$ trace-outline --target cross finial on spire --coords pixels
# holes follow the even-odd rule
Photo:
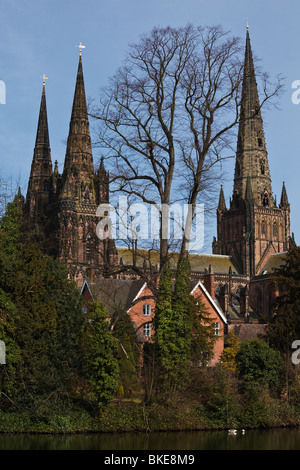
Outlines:
[[[87,46],[82,45],[81,41],[80,44],[77,46],[75,47],[78,47],[80,51],[80,57],[81,55],[82,49],[83,49]]]
[[[45,76],[47,75],[43,74],[44,75],[40,78],[43,78],[43,85],[45,85],[45,80],[49,78]]]
[[[248,18],[246,20],[246,28],[249,29]]]

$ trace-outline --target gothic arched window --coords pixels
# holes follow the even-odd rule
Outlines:
[[[263,220],[261,224],[261,234],[264,235],[266,234],[266,224],[264,220]]]
[[[273,237],[277,237],[278,235],[278,228],[276,222],[274,222],[273,225]]]
[[[88,234],[86,240],[86,261],[88,262],[93,260],[95,247],[94,239],[91,234]]]
[[[265,191],[263,197],[262,202],[264,206],[268,206],[269,204],[269,198],[268,193],[269,192]]]

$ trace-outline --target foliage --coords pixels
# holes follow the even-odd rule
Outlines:
[[[173,366],[176,371],[177,376],[176,381],[178,387],[182,387],[185,383],[187,379],[190,366],[191,356],[192,323],[191,322],[194,303],[191,295],[190,272],[190,266],[187,256],[179,260],[176,272],[176,276],[172,301],[172,327],[176,336],[176,352],[173,358]]]
[[[237,371],[236,370],[236,363],[235,359],[238,352],[240,348],[240,345],[233,328],[228,335],[227,345],[223,351],[222,356],[221,354],[220,362],[224,368],[233,372]]]
[[[201,366],[205,367],[213,356],[214,345],[218,338],[215,334],[214,326],[206,308],[200,297],[191,296],[192,311],[191,318],[191,329],[192,333],[191,344],[191,360],[193,365],[197,367]]]
[[[6,212],[1,220],[0,233],[1,250],[0,257],[0,334],[7,346],[7,364],[1,368],[2,403],[20,403],[16,406],[28,407],[32,410],[50,397],[66,396],[71,393],[71,375],[79,373],[79,365],[81,321],[80,299],[78,290],[74,284],[69,281],[67,271],[58,261],[42,253],[37,244],[30,241],[31,234],[22,232],[22,218],[23,200],[19,193],[12,203],[8,204]]]
[[[211,395],[208,400],[207,405],[207,412],[209,417],[214,421],[224,423],[228,426],[238,426],[238,422],[241,409],[240,397],[238,391],[238,383],[233,373],[229,370],[227,370],[219,365],[216,367],[214,377],[214,384]]]
[[[284,355],[290,355],[291,348],[293,341],[300,339],[300,248],[291,240],[290,248],[284,259],[284,264],[273,273],[272,278],[274,286],[280,290],[280,295],[276,300],[274,306],[275,314],[269,319],[266,332],[269,343],[275,349],[279,351]]]
[[[159,370],[160,380],[162,383],[162,388],[175,385],[177,380],[177,374],[174,366],[174,362],[178,353],[176,341],[176,327],[173,323],[172,296],[172,273],[169,264],[165,269],[160,278],[158,293],[158,298],[156,303],[154,319],[153,321],[154,327],[154,340],[157,357],[157,365]]]
[[[118,342],[118,352],[119,376],[119,397],[121,392],[126,397],[132,396],[132,391],[138,387],[138,372],[141,350],[137,340],[136,331],[132,322],[127,313],[125,313],[120,316],[115,325],[113,333]]]
[[[86,377],[91,393],[91,398],[95,400],[101,406],[106,405],[114,398],[117,391],[119,370],[117,357],[118,349],[118,342],[109,329],[108,320],[108,313],[104,306],[95,302],[92,307],[87,317],[84,334],[84,346],[86,358]]]
[[[237,368],[239,376],[245,384],[256,383],[264,387],[269,388],[278,386],[282,364],[282,361],[279,352],[271,349],[265,341],[260,339],[253,339],[242,343],[236,357]]]

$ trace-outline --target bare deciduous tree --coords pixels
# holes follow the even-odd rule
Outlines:
[[[190,204],[190,221],[194,216],[199,194],[206,181],[213,177],[215,164],[232,155],[233,131],[240,118],[241,88],[244,64],[243,48],[240,40],[218,26],[204,28],[188,25],[182,28],[154,28],[150,34],[142,36],[139,43],[131,45],[124,65],[118,70],[100,101],[100,105],[90,113],[99,123],[97,144],[107,159],[112,159],[111,180],[116,190],[135,197],[148,204],[155,204],[162,208],[177,201]],[[168,237],[163,236],[163,228],[161,223],[159,245],[161,271],[168,259],[169,244]],[[265,95],[263,103],[276,94],[281,87],[279,82],[270,93],[265,80],[264,87]],[[188,249],[189,233],[185,232],[180,243],[179,252],[183,255]]]

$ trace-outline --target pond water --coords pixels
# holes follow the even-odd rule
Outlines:
[[[273,430],[246,430],[245,435],[238,431],[236,435],[229,435],[227,431],[166,432],[156,433],[97,434],[56,435],[8,434],[0,434],[0,450],[87,450],[122,451],[135,450],[139,451],[160,450],[172,450],[176,451],[189,450],[300,450],[300,429],[277,429]]]

